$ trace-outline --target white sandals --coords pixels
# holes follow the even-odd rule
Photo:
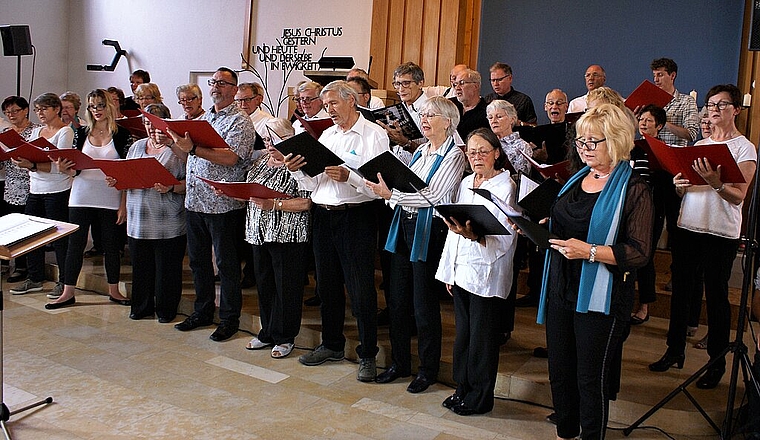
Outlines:
[[[276,345],[272,348],[271,357],[276,359],[285,357],[289,355],[292,351],[294,347],[294,343],[285,343]]]
[[[259,350],[274,345],[271,343],[267,343],[262,341],[257,337],[253,337],[248,343],[245,348],[248,350]]]

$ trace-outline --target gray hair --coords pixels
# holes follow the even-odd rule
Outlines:
[[[278,136],[284,139],[294,136],[294,129],[290,121],[286,119],[280,118],[273,118],[266,121],[266,126],[274,132]]]
[[[171,118],[171,114],[169,108],[163,104],[153,103],[155,104],[150,104],[146,107],[144,111],[146,112],[164,119],[168,119]]]
[[[446,131],[446,136],[452,136],[456,130],[457,127],[460,120],[460,116],[458,108],[448,99],[441,96],[437,96],[430,98],[420,111],[438,114],[450,120],[450,125]]]
[[[201,98],[202,96],[202,92],[200,88],[197,84],[189,83],[191,84],[187,84],[181,85],[177,87],[175,92],[179,100],[180,93],[187,93],[191,94],[196,97]]]
[[[474,81],[479,88],[481,85],[482,78],[479,72],[471,69],[467,69],[464,71],[467,76],[468,80],[473,81]]]
[[[303,82],[298,84],[297,89],[297,93],[301,93],[307,90],[316,90],[317,95],[321,95],[320,94],[322,90],[322,85],[313,81],[305,81]]]
[[[493,101],[487,105],[487,114],[498,111],[498,110],[502,110],[506,113],[508,117],[517,119],[517,113],[515,108],[513,104],[505,100],[498,99]]]
[[[354,89],[344,80],[336,80],[326,85],[322,90],[320,94],[320,98],[324,99],[324,96],[327,92],[332,91],[338,92],[340,98],[347,101],[349,97],[353,97],[356,106],[358,102],[358,95]]]

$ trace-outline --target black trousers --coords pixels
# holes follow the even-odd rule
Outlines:
[[[70,194],[70,189],[62,192],[43,194],[30,194],[27,201],[25,214],[66,222],[69,216],[68,202]],[[38,249],[31,252],[27,255],[27,262],[30,279],[35,282],[43,282],[45,277],[44,268],[45,253],[44,249]],[[68,238],[63,238],[52,243],[55,252],[57,265],[59,270],[59,281],[64,282],[64,270],[66,266],[66,255],[68,247]]]
[[[242,306],[241,278],[240,262],[237,251],[239,245],[237,232],[242,218],[241,209],[219,214],[208,214],[187,210],[188,255],[196,294],[193,312],[203,320],[211,321],[214,317],[216,294],[212,261],[212,248],[213,248],[221,283],[220,288],[219,313],[220,321],[232,325],[238,325]]]
[[[307,261],[306,256],[310,249],[309,243],[265,243],[252,246],[253,266],[257,282],[261,327],[258,337],[262,342],[278,344],[293,343],[300,330],[304,287],[303,279],[306,273]]]
[[[119,282],[120,272],[120,254],[117,245],[117,210],[98,208],[69,207],[69,221],[78,225],[79,229],[69,236],[68,248],[65,260],[65,269],[64,284],[76,286],[83,262],[83,255],[87,242],[89,229],[92,224],[99,224],[102,232],[101,238],[104,252],[104,260],[107,279],[108,284],[115,284]]]
[[[457,385],[456,394],[462,398],[466,406],[479,412],[487,412],[493,409],[494,401],[494,390],[498,371],[500,339],[501,341],[499,322],[501,318],[500,312],[503,308],[504,299],[497,297],[481,297],[454,285],[452,289],[456,326],[456,333],[453,351],[453,377]]]
[[[703,275],[709,333],[707,350],[711,359],[718,357],[729,344],[731,311],[728,295],[728,283],[740,240],[719,237],[711,234],[698,233],[679,228],[676,232],[676,241],[673,246],[673,291],[671,297],[671,313],[667,341],[669,353],[679,355],[685,353],[687,324],[694,293],[700,291],[698,286]],[[725,358],[715,366],[725,367]]]
[[[187,241],[186,234],[177,237],[166,239],[137,239],[129,237],[128,241],[131,254],[132,268],[133,272],[132,281],[131,314],[150,316],[154,313],[160,318],[173,319],[176,315],[182,292],[182,282],[183,262]]]
[[[604,439],[608,417],[610,394],[609,390],[611,374],[616,374],[614,360],[620,353],[625,330],[624,323],[611,316],[594,312],[580,313],[557,306],[550,301],[547,306],[546,315],[546,329],[549,358],[548,363],[554,409],[557,415],[557,436],[564,438],[571,438],[579,435],[579,430],[583,439]]]
[[[360,343],[356,350],[359,358],[374,358],[378,352],[377,341],[377,294],[374,284],[374,262],[377,239],[377,224],[376,211],[371,202],[342,210],[328,210],[318,205],[313,212],[313,244],[318,292],[321,299],[322,343],[326,348],[337,351],[343,351],[345,347],[344,327],[346,299],[344,287],[350,297],[352,314],[356,318]]]
[[[411,323],[410,315],[413,310],[418,336],[419,374],[431,380],[437,380],[441,355],[441,346],[442,330],[439,293],[444,287],[435,277],[448,230],[442,219],[433,217],[426,261],[411,262],[409,256],[415,234],[417,215],[401,220],[396,250],[391,257],[391,274],[389,294],[390,327],[389,332],[392,349],[392,361],[402,373],[411,372]]]

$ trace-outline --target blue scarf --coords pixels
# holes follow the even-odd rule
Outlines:
[[[600,194],[592,211],[587,238],[588,243],[603,245],[611,245],[615,243],[618,235],[629,180],[632,173],[632,169],[627,161],[621,161],[613,170],[607,183]],[[609,316],[613,279],[612,274],[604,263],[591,263],[584,259],[582,266],[576,312],[585,313],[589,311],[601,312]],[[541,293],[537,319],[538,324],[544,324],[545,316],[547,283],[549,282],[549,269],[555,253],[549,250],[545,259]],[[558,198],[583,179],[590,172],[590,168],[586,166],[569,179],[560,191]],[[553,228],[550,219],[549,229]]]
[[[432,224],[433,210],[433,206],[418,209],[414,238],[410,252],[410,262],[422,261],[426,261]],[[403,210],[401,205],[397,205],[394,210],[394,214],[385,246],[385,250],[395,253],[399,234],[401,218]],[[436,157],[432,167],[425,181],[429,185],[432,178],[435,173],[439,168],[443,160],[448,153],[454,146],[454,140],[450,136],[448,144],[444,152]],[[410,168],[421,156],[423,149],[418,149],[414,154],[409,165]]]

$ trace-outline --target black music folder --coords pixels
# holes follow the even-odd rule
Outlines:
[[[534,181],[524,174],[521,173],[517,204],[525,210],[530,218],[537,220],[549,217],[551,207],[558,195],[562,187],[560,183],[553,179],[546,179],[540,184]]]
[[[464,226],[467,221],[470,220],[472,230],[478,235],[511,235],[505,226],[483,205],[469,204],[446,204],[435,206],[435,209],[448,221],[453,217],[459,224]]]
[[[473,188],[470,190],[494,203],[509,219],[513,223],[520,229],[521,233],[542,249],[548,249],[550,245],[549,238],[558,238],[553,234],[551,234],[546,227],[530,220],[513,211],[500,200],[496,197],[492,196],[491,192],[485,189],[477,188]]]
[[[396,123],[406,138],[412,140],[422,138],[423,136],[413,119],[411,117],[403,103],[399,103],[394,105],[371,111],[374,117],[373,122],[377,122],[380,121],[387,125],[390,125]]]
[[[343,164],[344,161],[306,131],[302,133],[278,143],[273,146],[284,155],[293,154],[293,156],[300,155],[305,159],[306,164],[300,169],[312,178],[323,172],[327,166],[335,166]]]
[[[399,191],[407,193],[415,193],[428,185],[406,165],[402,162],[390,151],[386,151],[361,166],[358,170],[361,175],[366,179],[374,183],[378,183],[377,173],[380,173],[389,189],[396,189]]]

